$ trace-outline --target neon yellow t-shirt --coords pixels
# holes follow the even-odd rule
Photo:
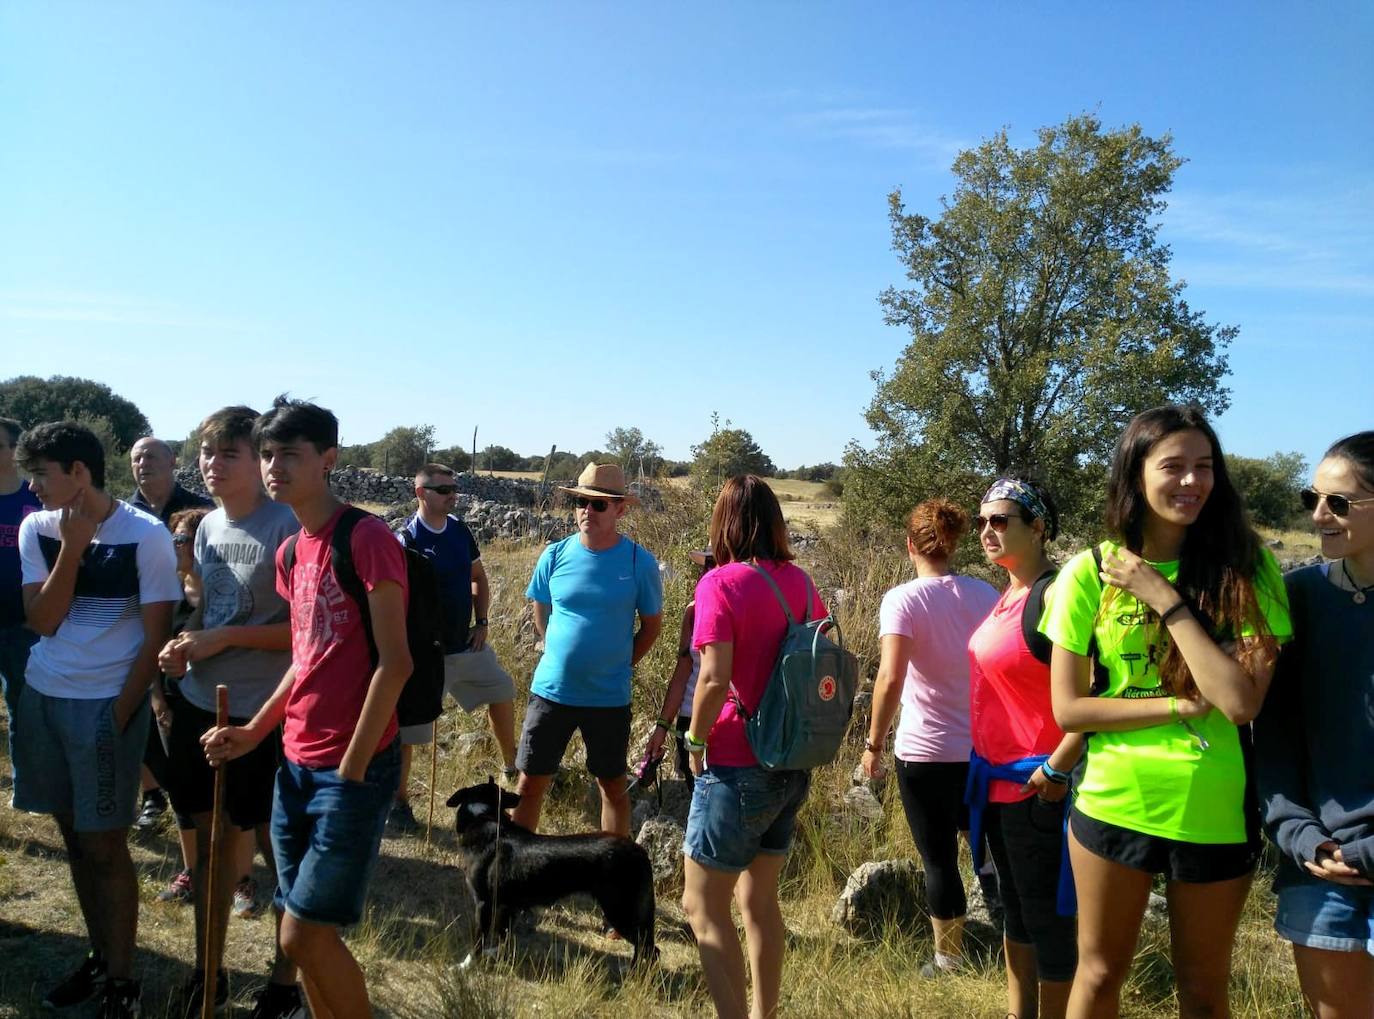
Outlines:
[[[1189,724],[1210,744],[1205,751],[1183,723],[1173,722],[1128,731],[1093,733],[1088,740],[1086,768],[1075,801],[1076,808],[1091,818],[1128,829],[1173,840],[1205,844],[1239,843],[1247,840],[1243,803],[1246,777],[1237,728],[1216,709]],[[1110,678],[1103,697],[1165,697],[1156,667],[1166,651],[1168,635],[1159,625],[1157,614],[1127,592],[1102,584],[1090,549],[1073,557],[1060,572],[1040,630],[1055,643],[1081,655],[1087,654],[1091,637],[1096,636],[1098,659]],[[1257,600],[1267,629],[1281,643],[1292,635],[1285,589],[1277,562],[1268,550],[1263,550],[1255,579]],[[1151,563],[1171,583],[1176,580],[1179,563]],[[1253,621],[1242,628],[1242,635],[1254,635],[1259,629]],[[1113,542],[1102,543],[1104,555],[1121,547]]]

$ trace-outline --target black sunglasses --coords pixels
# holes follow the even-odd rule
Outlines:
[[[1348,516],[1351,506],[1365,503],[1374,502],[1374,497],[1359,499],[1352,499],[1344,495],[1319,492],[1312,488],[1305,488],[1300,491],[1301,503],[1304,509],[1310,512],[1315,511],[1321,501],[1325,500],[1328,508],[1335,516],[1343,518]]]
[[[450,495],[457,492],[457,486],[453,484],[440,484],[438,485],[427,485],[421,486],[426,490],[442,495]]]
[[[177,533],[172,536],[172,539],[175,546],[182,546],[190,544],[192,541],[192,536],[182,533]]]
[[[607,510],[610,504],[610,500],[602,498],[591,498],[579,496],[575,499],[577,507],[581,509],[585,509],[589,508],[597,512],[603,512]]]
[[[1002,513],[996,513],[985,516],[981,515],[975,516],[975,533],[981,533],[989,524],[996,533],[1003,533],[1007,530],[1010,519],[1020,519],[1019,515],[1013,515]]]

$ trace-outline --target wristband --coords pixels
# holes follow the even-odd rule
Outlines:
[[[486,627],[489,625],[487,617],[476,617],[475,622],[476,626],[481,627]]]
[[[1068,783],[1070,778],[1070,774],[1056,770],[1047,761],[1042,764],[1040,769],[1045,778],[1053,784],[1064,785]]]
[[[866,739],[864,745],[866,751],[876,754],[880,754],[882,752],[882,748],[881,744],[874,744]]]
[[[1188,608],[1187,602],[1182,599],[1179,601],[1160,616],[1160,624],[1165,627],[1171,618],[1180,611]]]
[[[677,654],[677,658],[691,658],[691,649],[687,647],[680,647]]]
[[[1170,696],[1169,701],[1169,708],[1171,721],[1176,722],[1181,721],[1177,705],[1177,696]]]
[[[665,730],[671,730],[672,727],[667,720],[660,716],[657,718],[655,726],[657,728],[662,728]]]
[[[697,740],[689,730],[684,735],[683,739],[689,753],[695,754],[704,752],[708,746],[706,740]]]

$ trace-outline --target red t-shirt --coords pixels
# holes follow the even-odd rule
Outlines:
[[[699,649],[712,643],[732,643],[732,683],[747,710],[753,711],[760,702],[774,666],[787,626],[785,614],[771,586],[746,563],[729,563],[706,572],[696,587],[693,646]],[[758,764],[745,736],[745,722],[731,697],[726,701],[708,735],[707,765],[754,766]],[[807,587],[812,591],[811,619],[824,617],[828,611],[803,571],[792,563],[767,561],[759,563],[777,582],[797,622],[803,620]]]
[[[1003,764],[1034,755],[1052,753],[1064,736],[1053,718],[1049,666],[1036,659],[1027,646],[1021,629],[1021,615],[1030,588],[1006,591],[969,640],[971,720],[972,741],[975,752],[994,764]],[[1028,798],[1018,783],[995,780],[988,785],[990,802],[1013,803]]]
[[[283,751],[293,762],[312,767],[337,767],[344,756],[358,722],[374,670],[358,605],[339,587],[332,570],[330,541],[342,507],[319,532],[312,534],[302,529],[297,540],[294,569],[289,577],[283,567],[284,542],[277,554],[277,590],[290,604],[294,682],[287,701],[283,733]],[[403,549],[380,518],[368,517],[357,522],[350,539],[355,571],[369,593],[388,580],[399,584],[405,597],[408,584]],[[386,747],[398,733],[394,712],[376,749]]]

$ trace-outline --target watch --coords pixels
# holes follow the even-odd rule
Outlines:
[[[489,625],[487,617],[476,617],[475,621],[475,625],[481,627],[485,627]]]

